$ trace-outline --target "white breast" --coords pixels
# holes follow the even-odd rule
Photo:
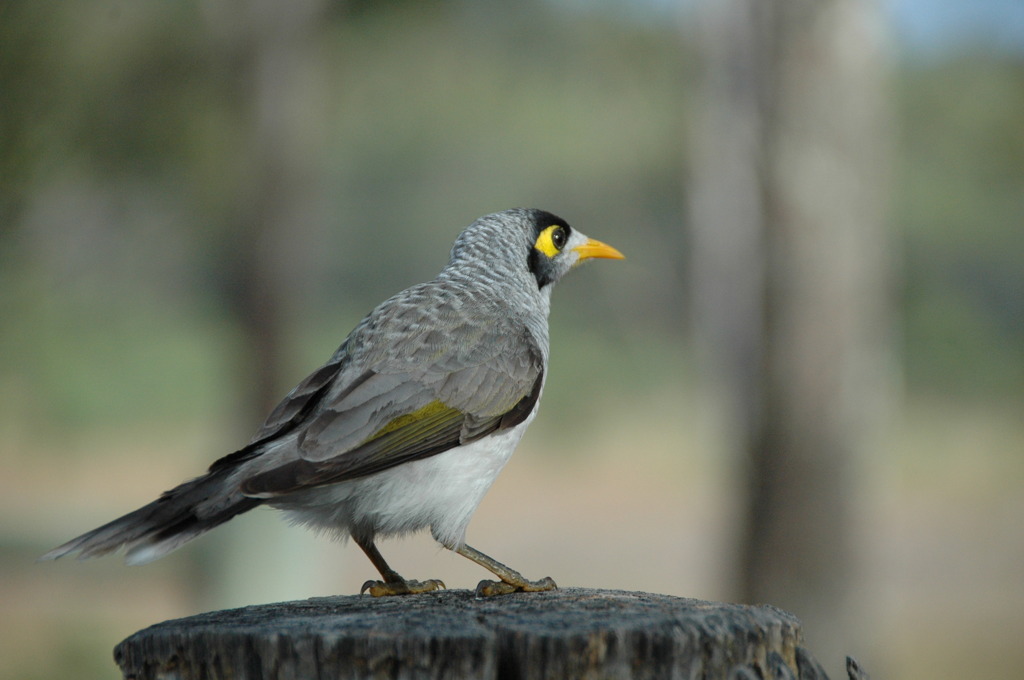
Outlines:
[[[528,418],[518,426],[428,458],[403,464],[366,477],[307,490],[271,502],[273,506],[286,510],[290,519],[317,529],[366,538],[402,534],[429,527],[435,539],[448,548],[463,545],[467,525],[482,499],[512,454],[536,412],[536,407]]]

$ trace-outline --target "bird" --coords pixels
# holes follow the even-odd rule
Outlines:
[[[534,581],[465,543],[468,522],[537,414],[549,362],[549,316],[552,288],[566,273],[590,259],[624,259],[623,253],[572,228],[565,220],[543,210],[516,208],[479,217],[456,237],[448,263],[433,280],[407,288],[374,308],[351,332],[330,359],[299,383],[272,411],[246,446],[214,461],[204,474],[174,487],[149,504],[67,542],[39,558],[50,561],[76,552],[81,560],[125,549],[127,564],[143,564],[161,557],[234,517],[263,504],[282,510],[292,522],[356,542],[382,577],[365,582],[359,592],[379,596],[418,594],[446,587],[441,579],[407,580],[390,567],[376,546],[378,540],[427,529],[439,544],[490,571],[498,580],[482,580],[475,591],[480,596],[552,590],[558,586],[550,577]]]

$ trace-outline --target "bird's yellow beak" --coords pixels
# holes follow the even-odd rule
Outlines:
[[[589,239],[585,243],[573,249],[579,256],[578,262],[593,258],[616,259],[625,259],[625,256],[619,251],[613,247],[597,240],[593,239]]]

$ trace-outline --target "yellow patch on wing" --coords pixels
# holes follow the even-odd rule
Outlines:
[[[459,414],[458,410],[448,406],[437,399],[412,412],[396,417],[374,434],[366,441],[371,441],[398,430],[417,424],[434,424],[438,421],[444,421]]]

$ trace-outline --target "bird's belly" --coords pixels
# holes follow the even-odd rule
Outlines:
[[[483,497],[507,462],[532,418],[513,428],[421,460],[405,463],[372,475],[312,489],[273,501],[273,505],[287,511],[292,520],[319,529],[368,538],[406,533],[430,526],[434,539],[451,548],[463,544],[466,526]]]

